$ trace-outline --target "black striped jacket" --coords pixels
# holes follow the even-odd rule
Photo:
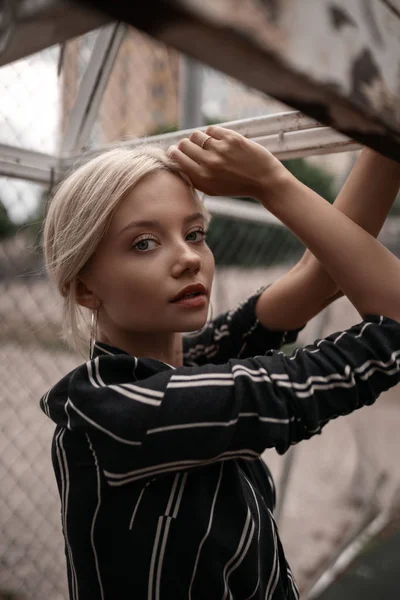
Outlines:
[[[75,600],[273,600],[298,598],[297,588],[283,552],[273,517],[274,487],[268,471],[259,457],[265,448],[274,447],[282,454],[292,445],[319,432],[329,420],[371,403],[385,390],[399,382],[400,324],[387,318],[372,316],[355,327],[327,338],[287,356],[277,350],[286,341],[294,341],[297,332],[272,332],[260,326],[255,315],[256,294],[240,307],[217,318],[200,337],[185,339],[185,366],[175,369],[154,359],[137,358],[105,344],[97,344],[94,358],[68,374],[41,398],[41,408],[57,425],[53,439],[52,458],[61,499],[70,599]]]

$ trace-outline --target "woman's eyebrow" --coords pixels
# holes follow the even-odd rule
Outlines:
[[[184,224],[186,224],[190,223],[199,219],[205,219],[205,215],[201,212],[197,212],[190,215],[188,216],[183,219]]]
[[[126,230],[132,228],[150,227],[155,227],[160,226],[160,223],[156,220],[142,220],[138,221],[133,221],[121,229],[119,233],[121,234]]]
[[[141,220],[137,221],[133,221],[121,229],[119,233],[122,234],[126,230],[131,228],[154,227],[160,227],[162,226],[160,222],[156,220]],[[205,215],[199,211],[188,216],[183,219],[183,223],[186,224],[201,219],[205,220]]]

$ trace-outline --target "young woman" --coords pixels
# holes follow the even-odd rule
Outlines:
[[[41,400],[42,410],[57,424],[51,452],[61,500],[70,598],[74,600],[156,600],[297,599],[297,587],[284,555],[272,513],[274,506],[274,484],[260,456],[267,446],[283,454],[291,445],[320,432],[329,420],[369,404],[399,380],[400,332],[400,262],[374,239],[400,186],[400,166],[365,149],[334,208],[299,182],[267,150],[231,131],[213,125],[205,133],[198,131],[165,154],[160,148],[117,149],[102,155],[77,170],[61,186],[50,204],[44,230],[44,247],[47,267],[65,301],[65,330],[70,329],[77,347],[90,340],[83,318],[92,313],[91,358],[56,384]],[[206,323],[214,268],[213,258],[205,240],[208,216],[193,188],[215,195],[251,196],[278,217],[303,241],[310,251],[284,278],[208,324],[197,337],[182,337],[182,333],[202,329]],[[283,342],[295,340],[297,329],[342,291],[348,296],[362,317],[361,323],[287,356],[278,351]]]

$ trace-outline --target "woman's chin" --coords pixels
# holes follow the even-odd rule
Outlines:
[[[204,328],[208,321],[208,306],[204,307],[204,308],[191,311],[184,310],[180,315],[175,315],[168,321],[170,322],[166,324],[171,327],[174,331],[182,333],[190,333],[198,331]]]
[[[180,332],[188,334],[197,332],[198,331],[203,329],[207,323],[207,319],[206,318],[204,319],[199,319],[193,320],[190,324],[190,325],[187,323],[182,326],[183,327],[179,329]]]

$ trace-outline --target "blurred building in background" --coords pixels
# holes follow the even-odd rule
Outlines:
[[[178,122],[179,101],[178,97],[179,53],[164,46],[138,31],[131,28],[127,33],[118,53],[101,105],[97,121],[90,140],[91,144],[108,143],[148,135],[159,129]],[[78,87],[94,43],[94,36],[90,34],[67,43],[63,63],[62,86],[62,113],[61,128],[63,131],[76,97]]]

